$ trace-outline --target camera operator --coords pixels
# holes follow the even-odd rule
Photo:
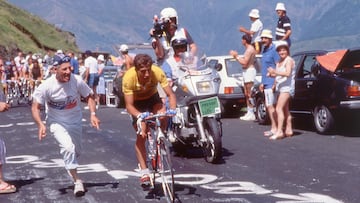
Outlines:
[[[174,53],[170,43],[172,38],[176,35],[176,36],[180,36],[186,39],[188,43],[190,48],[190,52],[195,56],[197,51],[197,47],[191,36],[187,30],[187,29],[178,26],[178,18],[177,11],[173,8],[168,7],[163,9],[160,14],[160,19],[154,18],[154,27],[150,30],[150,34],[153,38],[152,45],[154,49],[157,59],[158,65],[162,65],[162,64],[168,57],[173,55]]]

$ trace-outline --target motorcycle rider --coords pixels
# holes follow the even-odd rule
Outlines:
[[[150,34],[153,38],[152,45],[159,65],[161,65],[169,56],[173,55],[173,52],[171,44],[171,40],[174,36],[179,35],[186,39],[189,45],[191,53],[195,56],[197,51],[197,46],[193,40],[187,29],[180,27],[179,26],[178,16],[177,11],[173,8],[169,7],[163,9],[160,14],[160,20],[165,23],[163,28],[163,33],[159,36],[154,33],[155,29],[153,27],[150,31]]]
[[[170,83],[170,86],[172,86],[174,81],[178,80],[178,64],[181,60],[181,53],[183,53],[187,51],[188,47],[188,43],[187,39],[182,37],[179,34],[178,36],[174,36],[172,40],[171,41],[171,46],[174,52],[173,54],[166,59],[162,66],[162,68],[165,73],[167,78]]]

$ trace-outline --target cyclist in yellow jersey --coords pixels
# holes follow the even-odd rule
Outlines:
[[[146,54],[138,54],[134,59],[134,66],[127,71],[123,77],[123,81],[122,86],[126,108],[128,112],[133,118],[133,126],[137,132],[137,126],[136,124],[139,119],[143,120],[151,114],[149,113],[162,113],[175,114],[176,102],[176,97],[169,85],[165,74],[160,67],[153,65],[153,62],[150,56]],[[135,147],[136,155],[140,165],[140,170],[141,176],[140,181],[142,186],[145,187],[149,186],[150,182],[149,171],[146,164],[146,153],[145,142],[147,137],[145,130],[145,123],[141,121],[141,127],[142,131],[138,133]],[[157,91],[157,86],[159,82],[169,99],[170,109],[166,111],[166,109]],[[162,120],[162,126],[166,127],[166,120]]]

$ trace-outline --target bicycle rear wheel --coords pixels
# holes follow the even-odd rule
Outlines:
[[[167,199],[167,202],[171,202],[172,203],[175,201],[174,182],[174,171],[172,165],[171,158],[171,154],[168,146],[166,142],[165,138],[160,138],[160,142],[158,146],[158,154],[159,152],[158,161],[158,172],[159,172],[162,183],[162,184],[164,195]]]

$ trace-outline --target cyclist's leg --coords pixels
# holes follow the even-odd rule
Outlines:
[[[136,155],[140,165],[140,169],[143,170],[143,169],[147,169],[146,160],[146,151],[145,144],[146,138],[140,135],[137,135],[137,137],[135,147]]]
[[[150,172],[148,168],[146,163],[146,159],[147,157],[145,144],[147,132],[146,134],[146,126],[144,122],[142,122],[142,129],[141,136],[137,135],[136,143],[135,146],[136,154],[140,167],[140,172],[141,176],[140,180],[143,187],[145,187],[150,184],[150,180],[149,176]],[[154,113],[154,110],[157,110],[159,107],[158,103],[162,104],[160,97],[157,95],[155,95],[146,100],[136,101],[135,101],[134,105],[140,112],[149,111]],[[136,124],[137,118],[133,117],[133,123],[135,131],[137,131],[137,127]]]
[[[145,188],[149,187],[150,183],[150,175],[149,177],[150,171],[147,166],[146,161],[146,149],[145,145],[146,137],[145,137],[141,135],[136,135],[137,137],[135,146],[136,156],[139,163],[140,171],[140,183],[143,188]],[[136,132],[136,128],[134,125],[135,130]],[[143,130],[145,127],[146,126],[143,126]],[[144,122],[141,123],[145,124]]]

